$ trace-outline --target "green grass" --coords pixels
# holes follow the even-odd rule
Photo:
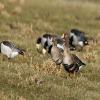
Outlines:
[[[99,58],[100,52],[100,21],[99,17],[100,17],[99,11],[100,9],[100,5],[99,7],[100,0],[44,0],[15,0],[16,1],[14,2],[8,2],[10,1],[14,1],[14,0],[1,0],[0,3],[3,3],[5,5],[4,9],[0,9],[0,41],[4,40],[8,40],[11,41],[18,46],[23,48],[27,50],[25,57],[19,56],[9,61],[7,59],[3,61],[3,57],[1,53],[0,56],[0,100],[98,100],[100,97],[100,61],[100,56]],[[43,56],[43,55],[38,53],[36,49],[35,44],[36,38],[46,32],[49,32],[53,33],[60,34],[64,33],[70,30],[72,28],[77,28],[82,30],[85,31],[87,36],[93,37],[98,41],[96,42],[91,41],[89,46],[85,47],[83,51],[81,52],[72,52],[77,55],[86,63],[86,67],[77,74],[76,77],[69,77],[62,67],[59,70],[57,67],[52,61],[50,57],[47,55]],[[25,1],[21,3],[20,2],[20,1]]]

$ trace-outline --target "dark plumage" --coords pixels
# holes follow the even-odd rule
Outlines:
[[[52,38],[52,35],[48,33],[42,35],[44,36],[42,37],[47,38]]]
[[[72,54],[71,57],[72,55],[73,63],[69,65],[67,64],[63,64],[65,70],[70,73],[78,72],[82,67],[83,66],[87,65],[81,61],[76,55]]]
[[[15,47],[11,42],[7,41],[2,41],[1,44],[4,44],[6,46],[11,48],[11,49]]]
[[[36,42],[38,44],[42,43],[41,42],[41,37],[39,37]]]

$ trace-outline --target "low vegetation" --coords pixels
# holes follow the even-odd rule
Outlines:
[[[44,0],[0,0],[0,41],[5,40],[9,40],[15,44],[19,47],[26,49],[26,53],[24,57],[23,56],[19,56],[12,60],[4,59],[2,54],[0,54],[0,100],[98,100],[100,97],[100,60],[100,15],[99,10],[100,12],[100,5],[99,7],[100,0]],[[77,28],[86,32],[87,37],[93,37],[95,40],[90,41],[88,46],[86,46],[82,52],[71,51],[80,57],[86,64],[86,67],[79,72],[75,77],[69,77],[68,73],[64,71],[62,65],[60,68],[53,62],[48,54],[45,56],[37,52],[35,45],[36,38],[46,32],[50,32],[54,34],[62,34],[68,31],[73,28]]]

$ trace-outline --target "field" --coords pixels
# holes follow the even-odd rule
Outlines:
[[[2,54],[0,54],[0,100],[99,100],[100,96],[100,0],[0,0],[0,42],[3,40],[8,40],[12,42],[18,46],[26,50],[25,56],[19,56],[12,60],[4,59]],[[43,55],[37,52],[35,44],[36,42],[36,38],[46,32],[50,32],[54,34],[62,34],[68,31],[73,28],[77,28],[86,32],[87,37],[93,37],[95,41],[90,41],[88,46],[85,47],[82,52],[71,51],[80,57],[86,64],[86,67],[82,70],[74,77],[69,77],[68,73],[66,73],[61,65],[60,70],[51,59],[49,55]]]

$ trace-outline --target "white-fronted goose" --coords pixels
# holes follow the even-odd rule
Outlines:
[[[64,47],[63,60],[62,64],[63,64],[65,70],[70,73],[78,72],[85,64],[74,54],[71,54],[69,50],[69,40],[67,35],[65,33],[64,36],[64,41],[65,39],[64,43],[65,41]]]
[[[62,59],[63,55],[62,57],[62,52],[60,48],[57,47],[57,42],[55,37],[53,37],[52,42],[53,40],[53,44],[51,50],[51,56],[53,61],[58,65],[60,65],[62,63]]]

